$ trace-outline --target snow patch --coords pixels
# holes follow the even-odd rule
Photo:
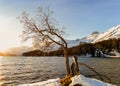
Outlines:
[[[60,82],[58,81],[61,79],[58,78],[56,79],[51,79],[46,81],[35,83],[29,84],[17,85],[20,86],[61,86]]]
[[[79,84],[83,86],[115,86],[117,85],[113,85],[108,83],[106,83],[96,79],[88,78],[82,75],[77,75],[79,76],[75,76],[70,79],[72,79],[72,83],[68,86],[73,86],[77,84]]]
[[[77,75],[79,76],[75,76],[71,78],[72,82],[69,86],[73,86],[77,84],[81,84],[83,86],[115,86],[117,85],[113,85],[108,83],[106,83],[96,79],[88,78],[82,75]],[[57,79],[51,79],[46,81],[35,83],[29,84],[17,85],[20,86],[62,86],[60,82],[59,83],[60,79],[59,78]]]

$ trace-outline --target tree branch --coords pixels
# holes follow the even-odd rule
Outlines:
[[[92,71],[97,74],[102,81],[104,80],[103,77],[104,77],[109,80],[110,84],[111,83],[111,79],[108,77],[99,73],[93,68],[84,63],[82,63],[78,62],[79,65],[82,65],[86,67]]]

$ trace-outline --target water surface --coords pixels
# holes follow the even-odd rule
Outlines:
[[[30,83],[38,82],[43,81],[49,79],[61,77],[64,77],[65,75],[65,58],[63,57],[0,57],[0,85],[11,86],[9,85],[15,86],[19,84]],[[87,64],[92,67],[96,67],[95,68],[99,73],[104,74],[108,76],[112,79],[112,83],[120,85],[120,77],[119,79],[120,73],[120,59],[101,58],[91,58],[79,57],[78,61],[81,62],[83,62]],[[97,78],[96,77],[96,75],[88,70],[89,69],[83,68],[81,65],[80,67],[81,73],[88,76]]]

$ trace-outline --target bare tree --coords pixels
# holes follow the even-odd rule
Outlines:
[[[25,41],[29,39],[36,39],[43,43],[43,41],[48,48],[52,43],[56,43],[58,45],[63,48],[64,52],[64,56],[66,57],[66,75],[70,75],[70,71],[69,62],[68,53],[67,49],[68,49],[67,43],[64,38],[63,35],[65,34],[64,29],[63,27],[59,26],[56,22],[56,20],[52,17],[53,11],[51,11],[49,7],[47,8],[40,7],[37,9],[37,13],[36,16],[32,18],[25,12],[24,11],[20,17],[19,16],[20,22],[24,25],[24,29],[22,33],[22,40]]]

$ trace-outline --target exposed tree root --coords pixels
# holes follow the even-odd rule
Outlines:
[[[62,85],[63,86],[70,86],[68,85],[72,82],[71,77],[72,76],[66,76],[66,77],[60,80],[60,82]]]

